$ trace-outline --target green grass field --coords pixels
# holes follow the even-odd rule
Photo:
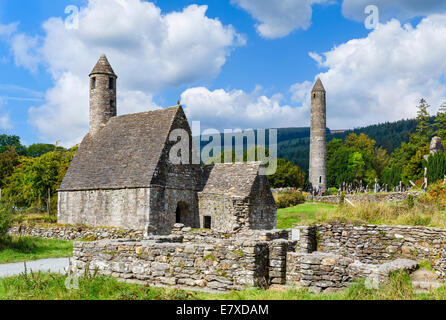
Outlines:
[[[306,202],[306,203],[293,207],[278,210],[277,219],[277,229],[287,229],[292,227],[295,223],[303,225],[306,224],[310,224],[318,220],[320,220],[321,216],[327,215],[331,213],[335,213],[338,207],[337,205],[326,204],[322,203],[318,203]]]
[[[57,274],[39,273],[30,274],[0,279],[0,300],[421,300],[425,299],[434,300],[446,300],[446,286],[430,293],[422,294],[415,294],[411,286],[410,279],[406,272],[393,274],[388,284],[376,290],[366,288],[363,281],[357,281],[349,288],[340,293],[324,294],[313,294],[303,289],[294,288],[269,290],[251,289],[244,291],[219,294],[173,289],[159,288],[119,282],[111,277],[83,275],[79,280],[79,288],[70,290],[65,287],[66,276]]]
[[[51,258],[72,257],[73,243],[69,241],[51,239],[47,239],[28,237],[9,237],[0,241],[0,264],[28,261]]]

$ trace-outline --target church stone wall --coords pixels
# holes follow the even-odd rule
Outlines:
[[[253,192],[251,194],[250,205],[249,228],[256,230],[270,230],[276,228],[277,218],[277,207],[268,184],[266,176],[258,176],[254,184],[253,188]]]
[[[142,229],[150,218],[150,204],[151,192],[150,188],[137,188],[133,189],[103,190],[75,191],[63,191],[59,192],[58,211],[58,224],[81,224],[96,227],[104,226],[117,227],[121,227],[131,229]]]
[[[81,224],[94,227],[108,226],[139,230],[143,230],[149,234],[169,234],[176,221],[176,211],[180,201],[186,205],[183,215],[182,223],[192,227],[198,227],[198,203],[196,191],[159,187],[146,188],[125,189],[113,190],[100,190],[59,192],[58,224]]]
[[[148,234],[154,234],[165,235],[170,234],[171,231],[176,222],[177,214],[177,208],[180,212],[180,222],[189,227],[199,228],[198,201],[197,192],[192,190],[167,188],[161,187],[152,187],[151,200],[151,212],[150,219],[147,225],[144,226]]]
[[[246,228],[248,223],[250,211],[249,203],[247,198],[237,197],[224,195],[200,193],[198,194],[199,201],[199,209],[200,223],[201,227],[205,227],[205,221],[206,217],[210,217],[211,221],[211,228],[217,231],[230,233],[242,230]]]

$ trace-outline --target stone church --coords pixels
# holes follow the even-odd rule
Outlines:
[[[169,140],[170,133],[176,129],[185,129],[189,136],[189,141],[193,141],[188,121],[181,106],[146,112],[117,116],[117,77],[104,54],[102,55],[90,75],[90,131],[83,139],[58,192],[58,222],[64,224],[82,224],[90,226],[108,226],[144,230],[149,234],[159,235],[169,234],[175,223],[181,223],[194,228],[209,228],[223,232],[235,232],[250,229],[274,230],[276,223],[277,209],[266,176],[258,174],[262,166],[259,162],[247,163],[219,164],[204,166],[197,164],[172,164],[169,159],[169,151],[175,143]],[[188,151],[191,159],[194,148],[192,143]]]

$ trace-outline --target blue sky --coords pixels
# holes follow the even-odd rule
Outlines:
[[[78,143],[88,130],[88,75],[102,52],[106,54],[118,75],[118,112],[122,114],[172,106],[180,98],[190,121],[201,121],[203,128],[252,128],[309,126],[309,92],[316,77],[321,76],[328,93],[328,126],[333,129],[343,129],[415,116],[417,100],[424,96],[432,106],[432,113],[446,98],[445,79],[446,7],[441,1],[432,0],[421,6],[412,1],[393,0],[376,2],[379,9],[380,25],[376,30],[366,29],[364,10],[369,1],[331,0],[249,0],[172,1],[112,0],[87,1],[43,0],[23,1],[1,0],[0,5],[0,132],[19,135],[26,144],[41,142],[58,143],[68,146]],[[80,9],[79,28],[67,29],[64,22],[68,15],[64,11],[70,4]]]

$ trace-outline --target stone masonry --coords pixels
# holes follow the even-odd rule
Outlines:
[[[117,116],[116,103],[116,75],[106,57],[102,55],[90,75],[90,131],[83,139],[58,191],[58,223],[63,224],[82,224],[94,227],[118,227],[140,230],[149,235],[169,235],[175,223],[181,223],[193,228],[211,228],[224,232],[232,232],[247,229],[271,229],[275,227],[277,209],[266,177],[261,174],[261,163],[219,164],[203,168],[200,163],[192,162],[196,158],[191,131],[187,118],[181,105],[153,111]],[[178,136],[182,143],[178,150]]]
[[[327,184],[326,177],[326,100],[326,92],[320,79],[318,78],[313,88],[311,95],[311,125],[310,148],[310,156],[309,179],[310,184],[315,191],[326,191]]]

